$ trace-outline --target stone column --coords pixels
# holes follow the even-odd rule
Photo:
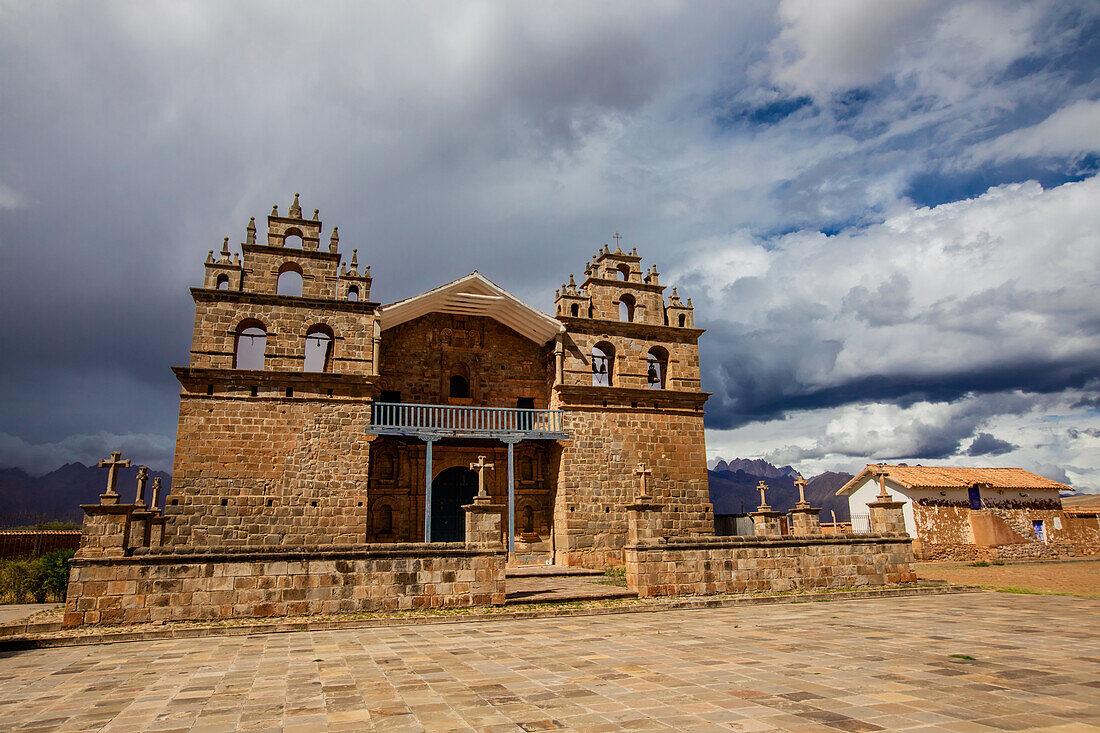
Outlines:
[[[761,537],[770,537],[781,536],[781,532],[779,518],[784,514],[781,512],[771,511],[770,507],[766,505],[762,505],[757,511],[749,514],[754,524],[754,536]]]
[[[465,515],[465,542],[468,547],[499,549],[503,547],[501,539],[501,513],[505,506],[498,504],[492,504],[488,495],[475,497],[473,504],[464,505]]]
[[[884,499],[876,497],[876,501],[867,504],[870,511],[870,519],[871,531],[875,533],[903,534],[907,535],[903,511],[904,502],[893,501],[893,497],[888,497]]]
[[[651,497],[643,495],[638,497],[634,503],[626,506],[628,526],[628,545],[643,543],[657,539],[662,537],[661,518],[662,506],[654,501]]]
[[[803,507],[796,506],[791,512],[792,520],[792,534],[797,535],[821,535],[822,533],[819,516],[820,509],[807,506]]]

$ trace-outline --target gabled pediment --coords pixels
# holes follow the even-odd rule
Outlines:
[[[445,313],[459,315],[488,317],[497,321],[539,344],[545,343],[564,331],[564,326],[554,318],[524,303],[480,274],[475,272],[417,296],[381,307],[379,318],[381,329],[385,330],[430,313]]]

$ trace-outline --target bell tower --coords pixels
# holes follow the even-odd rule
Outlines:
[[[637,487],[628,467],[644,463],[653,470],[651,486],[654,499],[663,505],[664,530],[672,534],[713,534],[713,517],[706,472],[703,407],[710,394],[702,392],[697,343],[703,331],[695,328],[691,301],[683,302],[676,291],[666,300],[657,266],[644,267],[636,248],[624,252],[618,233],[614,250],[607,243],[585,264],[583,283],[577,287],[574,276],[556,292],[556,316],[565,326],[561,350],[562,367],[553,391],[555,406],[569,412],[572,440],[562,444],[555,509],[559,562],[599,567],[621,563],[626,537],[626,518],[623,507],[634,500]],[[600,527],[594,537],[589,528]]]

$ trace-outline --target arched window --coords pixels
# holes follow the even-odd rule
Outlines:
[[[393,514],[391,506],[387,504],[382,504],[377,508],[376,515],[375,528],[376,534],[383,535],[392,534],[393,530]]]
[[[319,325],[310,327],[305,338],[305,354],[303,372],[323,372],[330,371],[331,365],[332,346],[334,338],[332,332],[327,326]]]
[[[264,362],[266,343],[266,331],[262,323],[254,320],[248,320],[242,322],[238,327],[236,338],[234,368],[246,370],[263,370]]]
[[[280,269],[277,281],[276,294],[290,296],[301,296],[303,291],[303,279],[300,267],[295,263],[284,263]]]
[[[575,303],[570,306],[570,312],[572,317],[578,317],[579,313],[579,304]]]
[[[449,396],[452,398],[458,398],[462,399],[469,398],[470,394],[468,381],[464,376],[455,374],[449,378]]]
[[[284,247],[289,247],[301,249],[302,247],[302,232],[296,228],[291,228],[286,230],[283,240]]]
[[[630,269],[628,265],[624,263],[625,264],[620,264],[617,268],[617,276],[618,280],[625,281],[629,281]]]
[[[359,291],[358,286],[353,285],[348,288],[347,293],[347,300],[353,302],[357,302],[359,299]]]
[[[592,352],[592,382],[593,386],[611,386],[613,377],[614,353],[613,347],[605,342],[601,342],[593,347]]]
[[[683,328],[686,324],[686,315],[682,313],[678,315],[678,325]]]
[[[664,389],[666,385],[666,375],[668,360],[668,352],[662,347],[655,346],[650,349],[647,355],[647,384],[650,389]]]
[[[632,295],[626,294],[620,295],[619,306],[619,320],[625,322],[633,322],[635,311],[635,301]]]
[[[229,286],[229,279],[228,275],[224,274],[220,274],[217,278],[216,283],[216,289],[221,290],[228,290]]]

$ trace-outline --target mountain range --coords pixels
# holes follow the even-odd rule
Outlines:
[[[74,461],[42,476],[33,476],[18,468],[0,468],[0,527],[30,525],[41,522],[58,521],[83,522],[83,512],[79,505],[99,503],[99,495],[105,491],[107,470]],[[135,497],[137,466],[119,469],[116,488],[123,502],[132,502]],[[146,493],[146,501],[151,501],[152,479],[159,476],[162,480],[161,509],[172,480],[168,473],[150,470]]]
[[[766,501],[775,511],[789,511],[798,500],[798,490],[793,481],[800,475],[792,466],[776,467],[762,459],[736,459],[729,461],[718,459],[708,470],[710,495],[715,514],[740,514],[754,511],[760,503],[760,495],[756,485],[762,480],[767,484]],[[821,521],[831,522],[835,512],[836,521],[849,522],[850,514],[847,498],[835,496],[835,492],[854,477],[850,473],[826,472],[806,480],[805,497],[812,506],[821,508]]]

